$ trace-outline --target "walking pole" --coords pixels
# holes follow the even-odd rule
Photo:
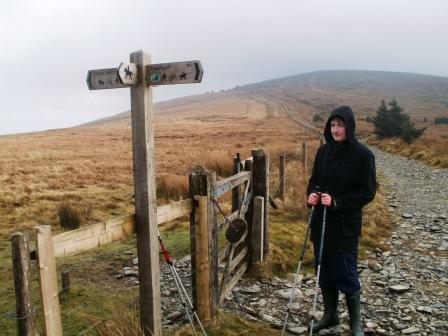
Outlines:
[[[173,270],[176,275],[179,284],[183,292],[187,302],[188,302],[188,304],[193,313],[193,315],[198,323],[202,332],[205,336],[207,336],[207,334],[191,302],[189,297],[183,284],[180,280],[180,278],[178,274],[176,269],[173,266]]]
[[[314,324],[314,316],[316,308],[316,304],[318,292],[318,286],[320,274],[321,267],[321,263],[323,248],[325,231],[326,219],[326,212],[327,208],[325,205],[324,208],[323,213],[322,230],[321,234],[318,258],[317,278],[316,280],[315,293],[313,302],[312,313],[311,312],[312,318],[310,332],[310,336],[312,336]]]
[[[293,301],[294,295],[298,280],[302,262],[303,261],[307,243],[309,236],[312,219],[314,212],[315,207],[313,206],[311,210],[308,222],[305,238],[300,255],[298,267],[295,276],[293,287],[291,293],[291,294],[287,308],[286,315],[284,323],[282,332],[282,336],[283,336],[286,330],[287,323],[291,309]]]
[[[192,310],[194,318],[196,319],[201,329],[202,333],[206,336],[207,335],[201,322],[189,298],[188,294],[174,265],[172,256],[170,255],[163,242],[161,238],[160,233],[158,233],[158,238],[162,251],[165,261],[168,265],[170,269],[172,275],[177,289],[180,295],[183,306],[188,319],[193,331],[194,335],[197,335],[194,325],[193,319],[189,311],[188,306]]]

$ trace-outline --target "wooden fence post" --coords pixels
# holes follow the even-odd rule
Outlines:
[[[35,308],[33,304],[31,291],[32,291],[31,285],[30,268],[29,235],[19,232],[13,234],[11,238],[13,270],[14,274],[14,284],[16,300],[16,311],[18,336],[36,336],[35,321]]]
[[[280,155],[279,174],[279,189],[280,195],[279,195],[282,201],[285,201],[285,182],[286,178],[285,174],[285,170],[286,156],[284,155]]]
[[[307,144],[308,143],[304,142],[302,144],[302,162],[303,174],[306,175],[307,173]]]
[[[264,252],[263,254],[264,236],[264,198],[261,196],[255,196],[253,203],[252,228],[251,253],[251,266],[255,263],[263,260]]]
[[[147,84],[145,67],[150,64],[150,56],[138,50],[130,55],[130,62],[137,64],[140,80],[139,84],[131,87],[131,113],[133,150],[134,184],[136,218],[137,248],[139,264],[140,315],[142,328],[145,335],[162,336],[161,315],[159,254],[158,231],[156,209],[156,190],[154,148],[154,132],[152,94],[152,89]]]
[[[36,254],[39,273],[39,281],[43,310],[45,321],[46,336],[62,336],[62,325],[61,320],[56,267],[51,230],[51,225],[40,225],[35,227],[36,237]]]
[[[249,203],[246,213],[244,214],[244,218],[247,224],[247,235],[245,240],[245,244],[240,245],[240,246],[235,249],[235,253],[239,253],[241,249],[245,246],[248,246],[249,249],[248,254],[248,264],[249,268],[250,268],[252,264],[251,257],[251,252],[252,230],[253,198],[253,191],[252,194],[252,198]],[[253,166],[253,160],[245,160],[244,165],[244,171],[252,172]],[[250,180],[252,191],[254,186],[253,181],[253,175],[252,175]],[[243,184],[244,187],[247,184]]]
[[[232,212],[236,211],[239,207],[241,200],[241,190],[240,186],[238,186],[232,189]],[[237,153],[237,156],[233,158],[233,173],[234,175],[240,173],[241,165],[241,160],[240,153]]]
[[[200,319],[204,321],[210,320],[216,315],[218,306],[218,252],[217,229],[215,221],[214,207],[211,200],[216,179],[216,175],[200,168],[189,174],[189,181],[190,197],[194,198],[195,202],[195,210],[192,214],[190,220],[191,258],[192,271],[191,273],[192,281],[193,303]]]
[[[252,150],[253,162],[252,172],[253,184],[253,190],[252,197],[261,196],[264,198],[264,229],[263,227],[264,235],[263,249],[265,255],[269,253],[269,157],[263,150],[259,149],[260,150]]]

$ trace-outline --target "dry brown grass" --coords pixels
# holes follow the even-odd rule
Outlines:
[[[99,336],[108,336],[112,335],[121,336],[144,336],[145,334],[140,324],[139,315],[137,310],[123,309],[125,310],[118,310],[110,317],[106,319],[95,317],[89,317],[89,319],[95,327],[96,334]]]
[[[430,125],[422,136],[413,143],[409,145],[399,138],[385,139],[379,140],[373,138],[369,139],[369,143],[374,145],[385,151],[403,156],[423,162],[431,166],[443,168],[448,168],[448,125]]]
[[[57,207],[58,216],[59,220],[60,226],[65,229],[79,229],[81,222],[81,215],[80,211],[73,206],[70,201],[66,200],[66,201],[60,203]]]
[[[170,201],[183,199],[188,197],[189,188],[188,183],[188,177],[174,174],[165,173],[157,175],[157,197],[164,200],[168,202]]]
[[[67,200],[80,210],[86,204],[92,204],[90,215],[85,218],[81,225],[104,220],[134,211],[133,194],[131,134],[130,121],[124,119],[117,122],[86,127],[0,137],[0,213],[1,219],[0,236],[5,237],[15,230],[28,230],[38,223],[53,224],[54,231],[59,231],[56,205]],[[232,159],[238,151],[244,159],[250,155],[251,149],[262,148],[270,154],[271,192],[278,186],[278,155],[294,152],[301,148],[302,141],[312,139],[313,135],[290,120],[279,102],[266,99],[256,99],[247,95],[224,94],[215,95],[207,102],[200,99],[187,105],[177,105],[167,106],[164,112],[156,114],[156,168],[158,203],[162,204],[185,197],[188,192],[188,174],[191,168],[199,164],[216,170],[219,176],[230,176],[233,165]],[[287,164],[287,197],[280,210],[272,214],[271,257],[265,265],[272,273],[279,274],[292,270],[297,260],[297,249],[303,237],[303,221],[307,214],[304,199],[307,177],[302,173],[301,162],[291,157]],[[220,336],[248,327],[248,322],[224,315],[223,322],[211,327]],[[170,245],[183,252],[188,250],[188,228],[182,225],[177,228]],[[105,321],[99,328],[104,327],[106,335],[113,328],[115,334],[121,332],[120,325]],[[319,141],[314,140],[309,143],[308,159],[310,168]],[[254,333],[271,335],[270,330],[264,331],[265,325],[250,325]],[[4,240],[0,247],[4,252],[1,257],[10,262],[8,242]],[[11,283],[10,272],[1,272],[0,283]],[[94,263],[96,268],[106,265],[107,261],[100,258]],[[92,261],[86,268],[91,271]],[[223,202],[229,203],[229,199],[223,198]],[[307,255],[308,266],[311,257]],[[180,245],[178,237],[183,237]],[[229,325],[234,322],[233,330]]]
[[[233,155],[229,151],[221,150],[212,150],[205,154],[206,157],[203,166],[208,169],[216,172],[217,176],[223,177],[227,177],[232,175],[233,171]]]
[[[0,235],[6,236],[15,230],[28,229],[37,224],[53,224],[55,229],[58,225],[57,205],[68,198],[77,205],[83,202],[93,204],[92,216],[81,225],[104,220],[133,211],[133,189],[131,127],[129,120],[122,119],[115,122],[80,128],[65,129],[0,137],[0,210],[1,222]],[[200,164],[215,170],[219,176],[231,175],[233,164],[232,160],[238,151],[244,158],[250,155],[251,148],[265,148],[270,154],[297,148],[303,138],[302,131],[276,105],[270,108],[248,96],[223,93],[200,97],[187,98],[185,104],[166,104],[162,113],[156,113],[155,124],[156,166],[158,201],[161,204],[184,197],[187,192],[187,177],[191,168]]]

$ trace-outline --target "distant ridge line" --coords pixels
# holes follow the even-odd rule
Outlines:
[[[316,113],[326,114],[332,107],[340,105],[351,105],[364,116],[373,114],[382,99],[389,101],[395,97],[411,116],[419,116],[422,120],[424,116],[448,116],[448,108],[445,103],[448,102],[448,77],[406,72],[402,72],[378,70],[345,70],[321,70],[271,79],[250,84],[238,85],[234,88],[211,94],[204,94],[182,97],[156,103],[155,107],[156,113],[168,111],[169,109],[199,102],[203,103],[212,100],[221,93],[238,95],[244,93],[251,93],[277,99],[294,110],[302,108],[304,104]],[[82,124],[76,127],[86,127],[121,120],[130,117],[130,110]]]

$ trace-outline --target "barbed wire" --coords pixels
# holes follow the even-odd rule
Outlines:
[[[38,309],[38,307],[34,305],[28,314],[25,315],[20,317],[17,317],[17,313],[14,311],[9,311],[5,313],[4,312],[3,319],[8,320],[22,320],[26,319],[35,314]]]
[[[279,178],[279,181],[275,190],[271,193],[272,197],[275,197],[277,193],[280,188],[281,184],[283,181],[285,177],[285,174]]]

